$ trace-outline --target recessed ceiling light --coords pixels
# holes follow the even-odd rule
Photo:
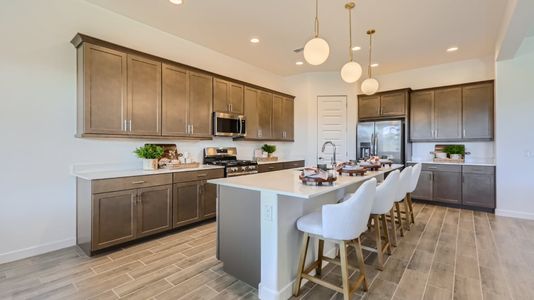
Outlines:
[[[370,65],[372,66],[370,67],[374,67],[372,68],[377,67],[380,65],[378,63],[374,63]]]
[[[300,65],[298,66],[303,65],[303,62],[302,61],[298,61],[297,60],[296,65]]]
[[[251,37],[250,42],[256,44],[260,42],[259,38],[252,38]]]
[[[353,51],[357,51],[361,50],[361,47],[357,46],[356,46],[352,48]]]
[[[183,3],[183,0],[168,0],[173,4],[179,5]]]
[[[451,47],[446,50],[448,52],[454,52],[458,50],[458,47]]]

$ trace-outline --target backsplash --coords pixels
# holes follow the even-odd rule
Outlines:
[[[433,157],[429,152],[433,152],[436,144],[464,144],[466,148],[465,151],[471,153],[470,155],[466,155],[465,162],[478,163],[494,163],[495,159],[495,142],[460,142],[456,143],[443,142],[439,143],[412,143],[412,160],[417,161],[431,161]]]

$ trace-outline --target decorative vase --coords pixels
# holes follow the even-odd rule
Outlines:
[[[462,155],[460,154],[451,154],[450,157],[451,155],[451,159],[455,160],[459,160],[462,159]]]
[[[268,158],[271,158],[273,154],[274,153],[267,153]]]
[[[157,170],[158,168],[158,159],[143,159],[143,170]]]

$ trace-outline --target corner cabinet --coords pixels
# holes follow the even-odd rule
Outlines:
[[[446,87],[442,87],[413,91],[410,98],[410,142],[457,141],[478,141],[493,140],[494,136],[493,130],[494,114],[494,84],[492,80],[487,82],[472,83]]]
[[[360,120],[399,117],[405,117],[407,113],[407,106],[409,95],[409,89],[401,89],[403,90],[398,90],[383,92],[368,96],[369,95],[358,95],[358,116]]]
[[[106,248],[204,220],[216,216],[216,204],[217,194],[215,185],[208,184],[206,180],[224,177],[224,170],[221,168],[202,171],[183,171],[172,174],[163,174],[91,180],[77,178],[77,244],[89,255]]]

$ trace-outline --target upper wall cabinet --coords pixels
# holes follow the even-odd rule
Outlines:
[[[224,80],[217,78],[213,78],[213,110],[216,112],[222,112],[240,114],[244,114],[244,86],[240,84]]]
[[[412,92],[410,110],[410,138],[411,142],[426,141],[450,141],[473,140],[493,140],[494,90],[493,81],[455,86],[421,90]]]
[[[279,95],[273,95],[272,132],[272,138],[276,140],[286,140],[290,141],[294,139],[294,104],[293,100]]]
[[[406,116],[407,108],[407,104],[409,93],[409,89],[402,89],[404,90],[389,91],[376,94],[370,96],[364,95],[358,95],[358,115],[360,120],[371,119],[378,119],[387,118],[402,117]]]

